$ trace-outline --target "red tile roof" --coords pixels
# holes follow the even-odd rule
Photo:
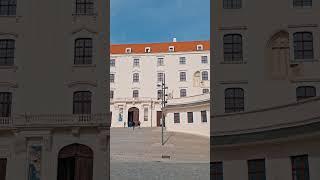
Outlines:
[[[203,45],[203,50],[209,50],[210,48],[210,41],[186,41],[184,42],[173,42],[155,43],[135,44],[114,44],[110,46],[110,50],[111,54],[126,54],[126,48],[131,48],[132,53],[136,54],[145,53],[145,49],[146,47],[150,47],[151,49],[151,53],[164,53],[169,52],[169,46],[174,46],[174,52],[185,52],[196,51],[197,47],[197,45]]]

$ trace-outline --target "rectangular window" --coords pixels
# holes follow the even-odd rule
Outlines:
[[[309,174],[309,170],[308,155],[303,155],[299,156],[292,156],[291,158],[292,170],[292,174],[293,180],[310,180]]]
[[[162,90],[158,90],[157,93],[158,100],[162,99],[163,97],[163,91]]]
[[[115,59],[110,59],[110,67],[115,67]]]
[[[92,93],[89,91],[76,91],[78,92],[74,92],[73,99],[73,114],[91,114],[91,101]]]
[[[180,89],[180,97],[186,97],[187,96],[187,92],[186,89]]]
[[[305,7],[312,7],[312,0],[293,0],[293,6],[296,7],[302,8]]]
[[[137,90],[133,90],[133,98],[138,98],[139,96],[139,91]]]
[[[186,72],[180,72],[180,81],[186,81]]]
[[[134,73],[133,76],[133,82],[139,82],[139,73]]]
[[[92,39],[88,38],[80,38],[75,40],[75,45],[74,64],[78,65],[81,64],[92,64]]]
[[[241,1],[243,0],[223,0],[223,8],[226,9],[239,9],[242,7],[242,3]]]
[[[148,121],[148,108],[144,108],[144,121]]]
[[[5,158],[1,158],[0,161],[0,180],[6,180],[6,176],[7,166],[7,159]]]
[[[203,122],[207,122],[207,112],[205,111],[201,111],[201,121]]]
[[[12,16],[16,15],[16,10],[17,4],[16,0],[0,0],[0,16]]]
[[[12,98],[12,93],[8,92],[0,92],[0,117],[10,117],[11,115]]]
[[[207,64],[208,62],[208,57],[206,56],[201,56],[201,63],[203,64]]]
[[[174,123],[180,123],[180,113],[174,113]]]
[[[157,62],[157,66],[163,66],[164,64],[164,58],[158,58]]]
[[[188,123],[193,123],[193,112],[189,112],[187,113]]]
[[[249,160],[247,161],[248,167],[248,174],[249,180],[266,180],[265,164],[265,160],[263,159],[258,159],[254,160]]]
[[[165,73],[158,73],[157,76],[157,80],[158,82],[162,82],[164,79],[163,80],[164,74]]]
[[[296,32],[298,33],[294,33],[294,58],[297,59],[312,59],[314,58],[313,45],[313,34],[310,32]]]
[[[114,83],[115,79],[115,75],[114,74],[110,74],[110,83]]]
[[[240,34],[225,34],[223,38],[224,57],[224,61],[229,62],[238,62],[243,61],[243,57],[242,40],[242,35]]]
[[[78,15],[91,15],[93,14],[94,4],[93,0],[76,0],[76,4],[75,9],[76,7],[75,14]]]
[[[203,90],[203,94],[205,94],[209,93],[209,89],[203,89],[202,92]]]
[[[180,57],[179,60],[179,64],[186,64],[186,57]]]
[[[14,64],[15,46],[15,40],[9,39],[1,39],[0,42],[0,66],[12,66]]]
[[[111,90],[110,93],[110,98],[113,99],[114,95],[114,91]]]
[[[221,162],[211,162],[210,165],[210,175],[212,178],[212,180],[223,180],[223,163]]]
[[[139,59],[134,59],[133,64],[134,67],[139,67]]]

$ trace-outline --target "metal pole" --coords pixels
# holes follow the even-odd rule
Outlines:
[[[165,103],[165,98],[166,94],[165,89],[166,89],[165,82],[165,74],[163,74],[163,109],[162,114],[163,112],[162,125],[162,145],[164,145],[164,127],[165,117],[164,113]]]
[[[162,137],[161,135],[162,139],[162,146],[163,144],[163,129],[164,123],[163,125],[164,111],[164,75],[163,73],[162,86],[162,120],[161,127]]]

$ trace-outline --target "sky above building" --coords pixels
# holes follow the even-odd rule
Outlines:
[[[110,0],[111,4],[110,8],[111,12],[110,23],[111,28],[110,37],[112,44],[141,43],[164,42],[172,41],[173,38],[177,38],[177,41],[206,40],[210,40],[210,0]]]

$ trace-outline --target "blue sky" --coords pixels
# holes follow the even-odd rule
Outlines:
[[[162,42],[172,41],[172,38],[176,37],[178,41],[201,40],[209,40],[210,36],[210,0],[110,0],[111,4],[110,8],[111,28],[111,44],[137,43]]]

